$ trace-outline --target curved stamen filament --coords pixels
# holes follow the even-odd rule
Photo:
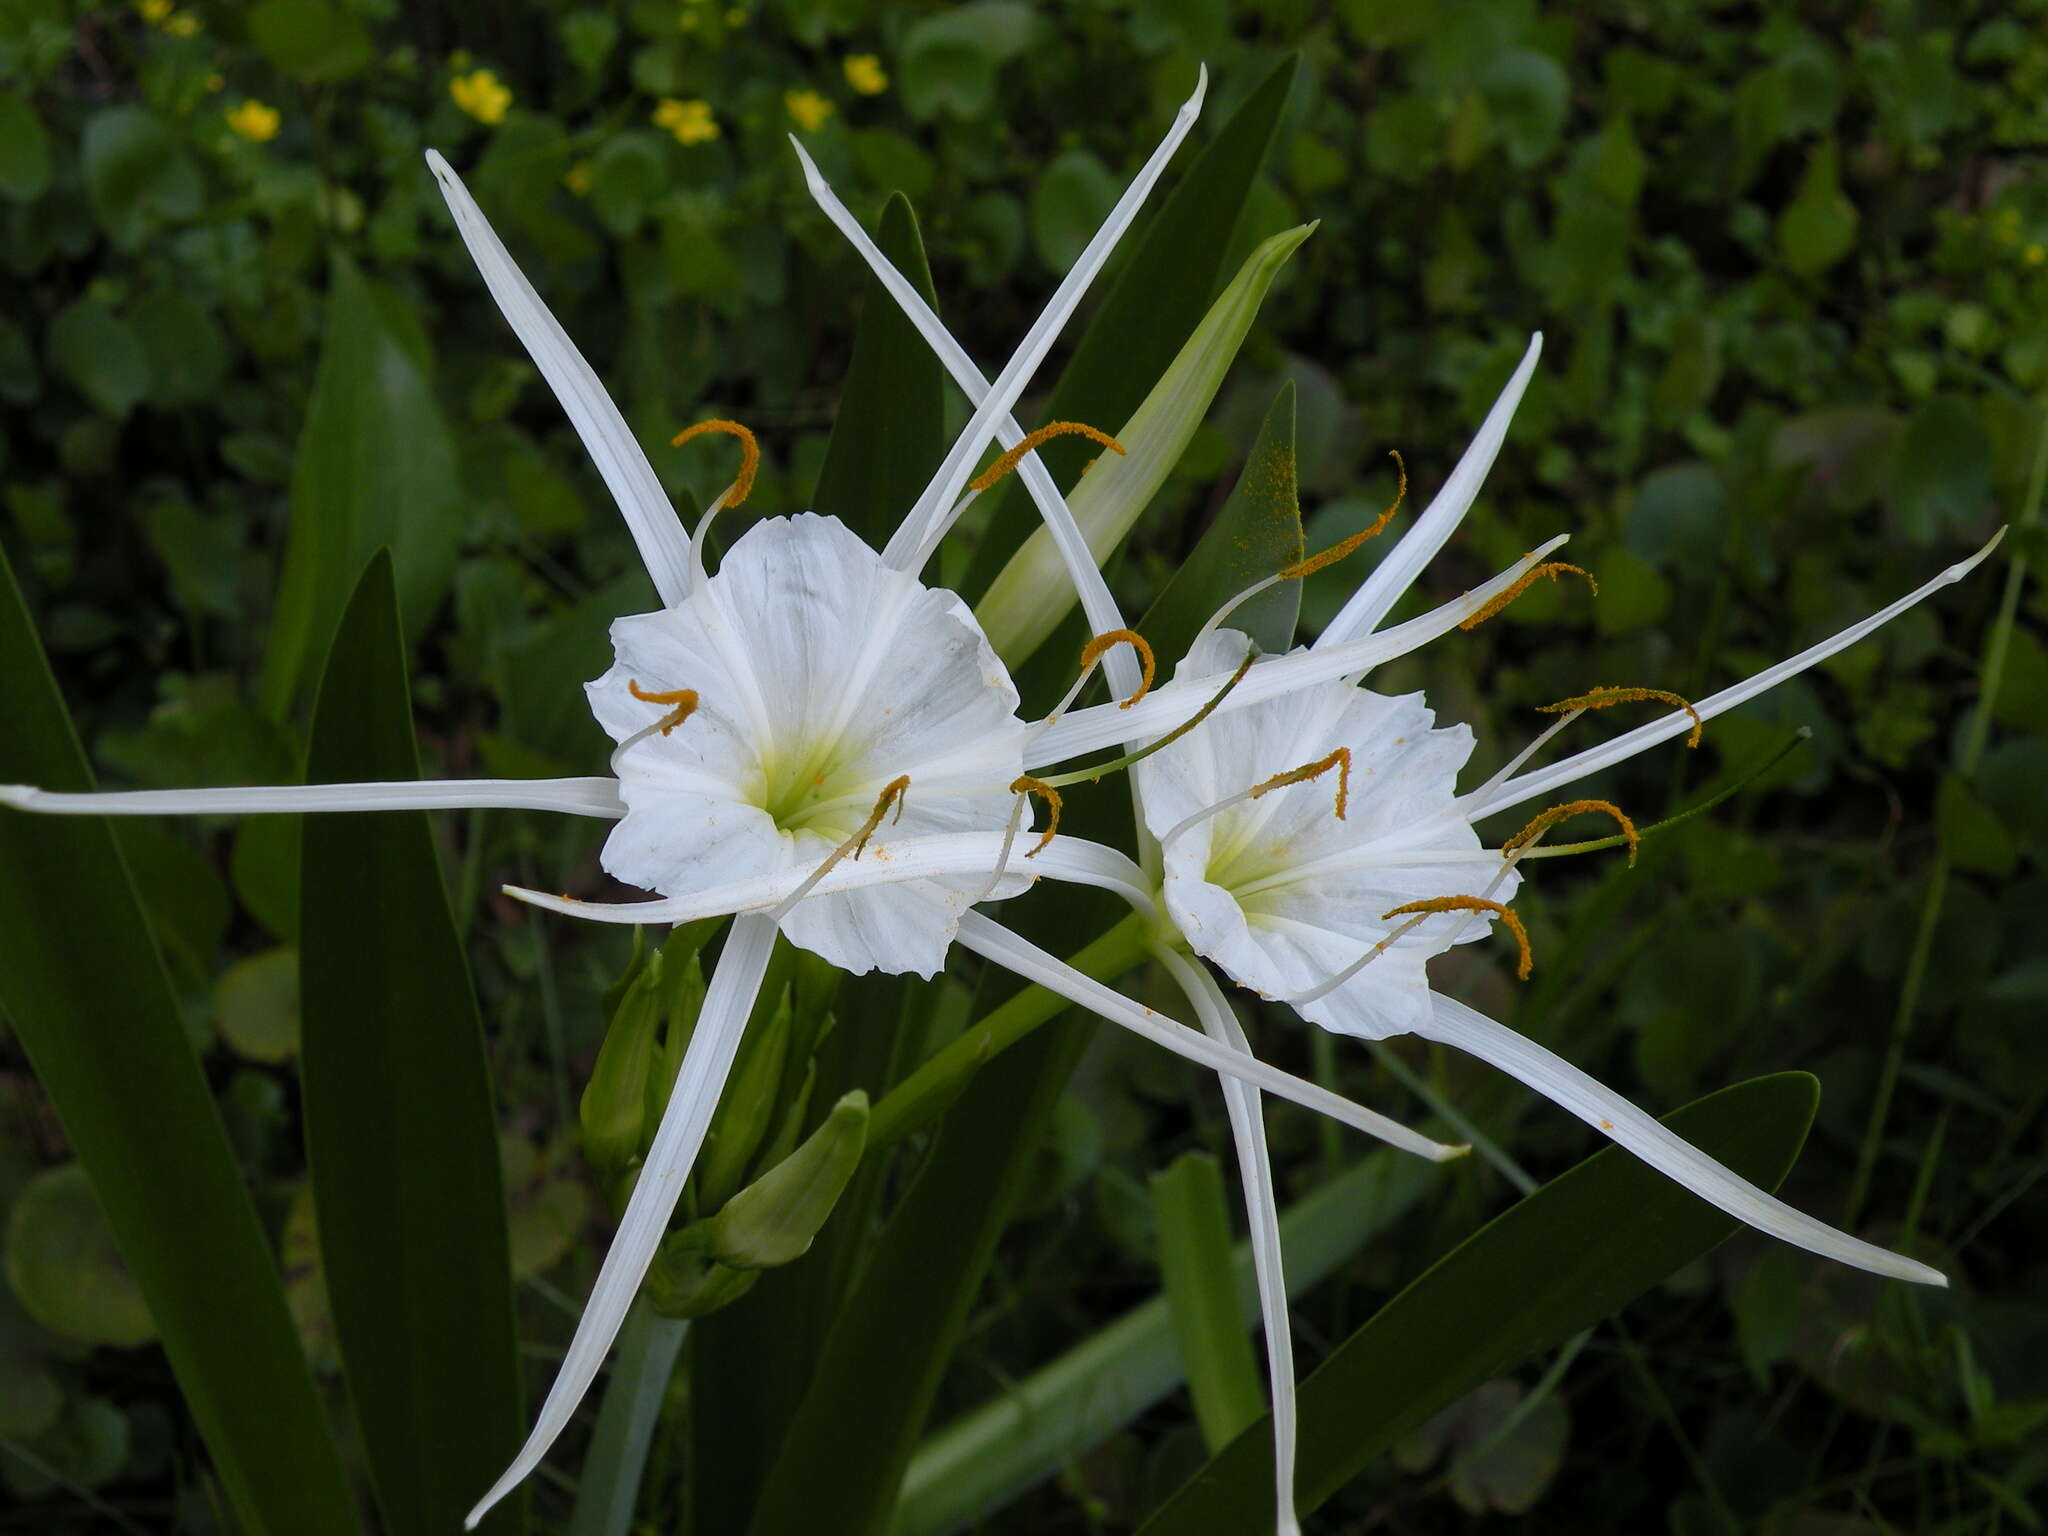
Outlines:
[[[1597,799],[1579,799],[1547,808],[1530,821],[1523,829],[1501,844],[1502,853],[1512,853],[1531,846],[1552,827],[1565,820],[1581,814],[1596,812],[1610,816],[1618,825],[1628,847],[1627,860],[1630,867],[1635,866],[1640,840],[1640,834],[1631,819],[1611,802]]]
[[[1244,589],[1229,600],[1206,621],[1200,633],[1204,636],[1218,628],[1236,609],[1266,590],[1283,582],[1303,579],[1344,559],[1385,530],[1404,501],[1408,483],[1404,461],[1398,451],[1389,450],[1397,466],[1399,481],[1393,502],[1373,523],[1319,553],[1287,566]]]
[[[1507,905],[1482,897],[1467,895],[1453,895],[1408,903],[1395,908],[1382,915],[1382,920],[1413,913],[1425,915],[1450,912],[1488,912],[1500,917],[1516,939],[1520,951],[1517,969],[1517,979],[1527,980],[1533,968],[1533,955],[1526,931],[1519,916]]]
[[[1704,722],[1697,709],[1682,696],[1666,690],[1638,687],[1601,685],[1588,690],[1585,694],[1540,707],[1539,713],[1561,713],[1603,708],[1622,703],[1652,701],[1670,704],[1682,710],[1692,718],[1693,726],[1685,741],[1688,748],[1696,748],[1702,737]]]
[[[1201,724],[1222,702],[1246,675],[1258,654],[1256,646],[1250,646],[1235,672],[1194,714],[1167,733],[1138,750],[1088,768],[1050,777],[1040,781],[1050,787],[1062,787],[1083,782],[1096,782],[1109,773],[1126,769],[1175,742]]]
[[[1022,775],[1009,786],[1012,793],[1025,797],[1035,794],[1046,803],[1048,814],[1048,823],[1035,846],[1026,854],[1026,858],[1034,857],[1052,842],[1056,833],[1064,800],[1057,789],[1044,781],[1029,775]]]
[[[911,781],[908,775],[901,775],[884,786],[867,818],[859,829],[834,849],[815,871],[769,914],[771,920],[778,923],[825,878],[838,863],[847,858],[858,860],[868,841],[882,824],[893,803],[896,821],[900,822],[905,797]]]
[[[1120,702],[1119,708],[1128,709],[1144,697],[1152,688],[1156,675],[1156,660],[1150,644],[1134,631],[1127,629],[1116,629],[1094,636],[1084,647],[1080,655],[1081,681],[1085,680],[1106,653],[1118,643],[1128,644],[1137,652],[1142,670],[1141,682],[1136,691]]]
[[[997,861],[988,879],[969,903],[970,907],[977,906],[992,897],[1004,878],[1029,796],[1013,786],[1015,798],[1006,823]]]
[[[760,463],[760,452],[757,440],[751,431],[739,422],[729,419],[715,418],[699,422],[677,433],[671,440],[671,447],[679,447],[699,436],[713,432],[728,434],[740,440],[742,451],[741,467],[729,489],[720,499],[720,505],[737,506],[744,502],[752,490]]]
[[[1353,756],[1347,747],[1339,747],[1323,758],[1276,775],[1256,785],[1248,792],[1249,798],[1255,800],[1278,788],[1311,781],[1334,767],[1338,769],[1339,779],[1335,803],[1335,814],[1338,820],[1346,819],[1348,803],[1348,788]]]
[[[1555,582],[1561,574],[1572,573],[1584,578],[1597,598],[1598,584],[1594,577],[1581,567],[1565,562],[1546,562],[1532,568],[1461,622],[1458,628],[1469,631],[1502,612],[1533,585],[1538,578],[1546,577]]]
[[[696,690],[687,688],[665,691],[644,691],[636,680],[628,679],[628,690],[632,697],[644,702],[674,707],[654,728],[665,737],[690,717],[699,706],[699,695]]]
[[[1007,474],[1015,470],[1025,457],[1049,440],[1066,435],[1081,435],[1120,455],[1126,455],[1126,449],[1108,434],[1085,424],[1073,421],[1053,421],[1030,433],[1002,454],[980,475],[969,481],[969,489],[977,493],[986,491]]]

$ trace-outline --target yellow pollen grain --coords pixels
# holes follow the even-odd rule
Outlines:
[[[1062,807],[1062,797],[1057,789],[1041,780],[1028,775],[1022,775],[1009,786],[1011,792],[1017,794],[1035,794],[1045,801],[1048,811],[1048,824],[1035,845],[1024,857],[1031,858],[1051,843],[1057,831]]]
[[[1599,685],[1589,690],[1585,694],[1540,707],[1539,713],[1567,713],[1579,710],[1599,709],[1626,702],[1663,702],[1681,709],[1693,719],[1693,726],[1686,740],[1687,748],[1696,748],[1702,738],[1704,721],[1696,709],[1686,698],[1667,690],[1636,687]]]
[[[893,803],[895,808],[895,821],[900,823],[904,799],[911,782],[908,775],[901,775],[884,786],[870,814],[862,826],[849,841],[851,858],[858,861],[870,837],[878,830]]]
[[[1455,895],[1417,901],[1396,907],[1383,915],[1382,922],[1401,915],[1441,913],[1460,911],[1491,913],[1501,918],[1516,939],[1519,949],[1517,979],[1527,980],[1533,968],[1533,955],[1526,931],[1518,915],[1508,906],[1485,898],[1468,895]]]
[[[1501,845],[1502,852],[1508,853],[1528,845],[1558,823],[1577,815],[1596,812],[1607,815],[1615,820],[1627,841],[1628,849],[1627,861],[1632,868],[1636,861],[1640,839],[1637,829],[1630,818],[1611,802],[1597,799],[1579,799],[1547,808],[1530,821],[1524,828]]]
[[[1334,767],[1338,770],[1339,778],[1335,804],[1335,813],[1338,820],[1346,820],[1348,804],[1348,788],[1353,756],[1348,748],[1339,747],[1323,758],[1276,775],[1253,787],[1249,798],[1257,799],[1278,788],[1314,780]]]
[[[1105,632],[1094,637],[1085,645],[1080,655],[1079,668],[1084,672],[1093,665],[1117,643],[1128,643],[1138,653],[1142,671],[1140,686],[1130,697],[1120,702],[1120,708],[1127,709],[1144,697],[1152,688],[1156,674],[1155,656],[1148,642],[1134,631],[1127,629],[1118,629]]]
[[[724,433],[738,438],[742,448],[741,467],[726,497],[726,506],[735,507],[744,502],[754,486],[760,460],[760,451],[754,434],[741,423],[728,419],[707,419],[685,429],[672,437],[671,446],[678,447],[703,434],[714,432]]]
[[[1585,578],[1594,596],[1598,596],[1598,584],[1591,574],[1580,567],[1566,562],[1546,562],[1531,569],[1461,622],[1458,628],[1469,631],[1503,611],[1533,585],[1538,578],[1547,577],[1555,582],[1561,574],[1568,572]]]
[[[992,462],[989,468],[969,482],[969,489],[978,492],[985,492],[1005,475],[1014,470],[1024,457],[1049,440],[1066,435],[1081,435],[1123,456],[1127,452],[1114,438],[1094,427],[1071,421],[1054,421],[1030,433]]]
[[[1408,482],[1403,459],[1398,451],[1390,451],[1390,456],[1395,460],[1400,477],[1394,501],[1371,525],[1321,552],[1276,573],[1277,579],[1282,581],[1302,579],[1342,560],[1385,530],[1404,500]]]
[[[660,723],[660,734],[665,737],[690,717],[698,707],[699,696],[696,690],[687,688],[667,691],[644,691],[636,680],[628,679],[628,690],[633,697],[644,702],[673,706],[670,713]]]

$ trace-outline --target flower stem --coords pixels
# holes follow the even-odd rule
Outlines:
[[[1067,999],[1036,985],[1024,988],[933,1055],[872,1107],[868,1123],[867,1154],[888,1148],[938,1117],[956,1096],[970,1076],[992,1058],[1071,1006]],[[1093,980],[1108,982],[1142,961],[1147,953],[1147,925],[1133,913],[1068,959],[1068,964]]]

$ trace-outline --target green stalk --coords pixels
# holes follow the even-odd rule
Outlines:
[[[1072,1005],[1067,1000],[1039,986],[1028,987],[1015,995],[922,1064],[876,1104],[870,1114],[866,1147],[868,1155],[889,1147],[938,1118],[978,1068]],[[1134,913],[1068,959],[1068,963],[1092,980],[1109,981],[1138,964],[1146,955],[1146,926]]]
[[[688,1322],[658,1316],[643,1297],[636,1299],[623,1326],[613,1370],[605,1388],[597,1422],[578,1484],[568,1536],[628,1536],[637,1503],[647,1458]]]
[[[1943,837],[1928,876],[1913,943],[1895,1011],[1881,1075],[1862,1142],[1843,1224],[1853,1229],[1869,1191],[1939,921],[1953,864]],[[1958,766],[1959,777],[1967,784],[1973,783],[1983,755],[2029,568],[2024,541],[2014,541],[1998,612],[1988,637],[1980,670],[1979,699],[1966,733]],[[2048,475],[2048,413],[2043,416],[2022,508],[2013,526],[2025,530],[2039,521]]]

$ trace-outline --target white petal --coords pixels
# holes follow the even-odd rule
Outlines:
[[[958,942],[998,964],[1181,1056],[1353,1127],[1401,1149],[1439,1162],[1463,1155],[1467,1149],[1434,1142],[1398,1123],[1251,1057],[1242,1056],[1096,982],[977,911],[962,915]]]
[[[1469,510],[1506,437],[1512,417],[1541,356],[1542,334],[1534,333],[1523,358],[1462,458],[1432,503],[1368,577],[1316,642],[1318,646],[1338,645],[1370,634],[1392,609],[1434,555],[1441,548]]]
[[[1548,767],[1515,778],[1461,803],[1460,811],[1474,821],[1554,791],[1692,730],[1695,716],[1679,710]],[[2004,536],[2003,528],[1978,551],[1886,607],[1817,644],[1695,704],[1696,715],[1702,720],[1721,714],[1856,643],[1945,586],[1958,582],[1988,556]]]
[[[1279,1536],[1299,1530],[1294,1498],[1297,1426],[1296,1387],[1277,1203],[1263,1112],[1257,1090],[1226,1076],[1222,1081],[1247,1210],[1247,1227],[1253,1254],[1271,1387],[1276,1493],[1276,1530]],[[1252,1055],[1251,1045],[1213,978],[1201,965],[1162,945],[1153,951],[1186,992],[1210,1038],[1245,1056]]]
[[[1206,87],[1206,66],[1202,68],[1194,93],[1180,109],[1166,135],[1090,241],[993,384],[930,483],[885,550],[884,557],[892,566],[912,571],[920,570],[944,532],[975,465],[998,422],[1005,420],[1123,233],[1132,224],[1142,203],[1198,115]]]
[[[625,815],[615,781],[605,776],[561,779],[405,781],[82,793],[57,793],[26,786],[0,786],[0,802],[25,811],[69,815],[202,815],[291,814],[354,811],[502,808],[539,810],[606,818]]]
[[[465,1527],[473,1529],[490,1509],[533,1470],[568,1423],[597,1374],[663,1238],[671,1214],[705,1136],[764,975],[775,936],[773,927],[761,917],[743,917],[733,924],[706,993],[664,1116],[570,1345],[527,1441],[511,1465],[466,1517]]]
[[[1559,535],[1489,581],[1453,601],[1389,629],[1345,644],[1260,659],[1222,702],[1203,729],[1223,715],[1318,684],[1353,675],[1402,656],[1457,627],[1566,541]],[[1192,716],[1228,682],[1236,666],[1234,662],[1193,678],[1179,675],[1126,710],[1113,703],[1072,711],[1043,729],[1026,746],[1026,767],[1034,771],[1129,740],[1161,736]]]
[[[891,263],[833,191],[794,134],[790,139],[802,164],[808,188],[822,210],[854,247],[974,406],[981,406],[990,392],[989,382],[918,292]],[[1022,459],[1017,471],[1051,535],[1093,632],[1099,634],[1125,627],[1123,618],[1072,514],[1036,451]],[[1125,651],[1115,651],[1105,661],[1112,689],[1120,698],[1136,691],[1140,678],[1137,661]],[[1012,447],[1026,435],[1014,417],[1006,415],[995,424],[995,436],[1004,449]]]
[[[517,267],[454,171],[436,150],[426,156],[460,232],[496,301],[564,408],[626,520],[663,604],[680,603],[690,590],[689,541],[644,452],[599,379]]]
[[[1460,1003],[1439,995],[1434,998],[1432,1018],[1423,1035],[1480,1057],[1533,1088],[1695,1194],[1753,1228],[1815,1253],[1876,1274],[1943,1287],[1947,1278],[1929,1266],[1844,1234],[1798,1211],[1715,1161],[1607,1087],[1546,1049]]]

